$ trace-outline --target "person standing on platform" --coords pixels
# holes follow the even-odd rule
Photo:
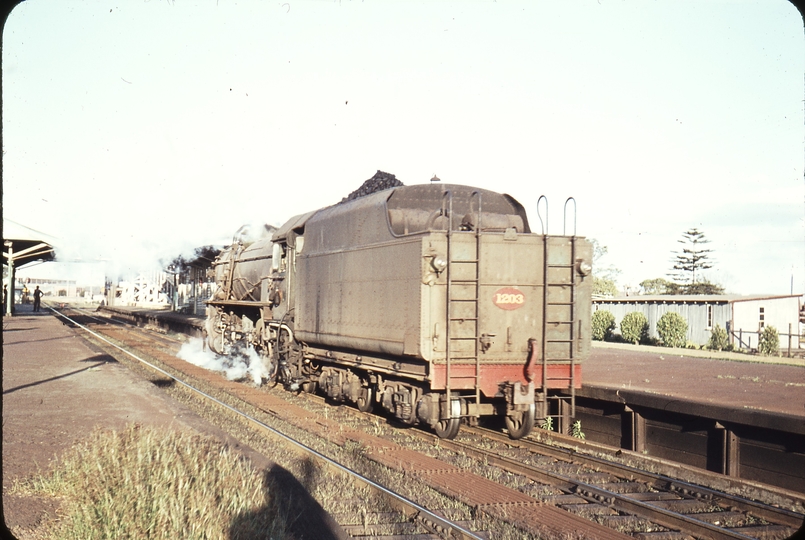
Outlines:
[[[41,297],[43,296],[43,292],[40,289],[38,285],[37,285],[33,294],[34,298],[34,307],[33,311],[36,312],[40,311]]]

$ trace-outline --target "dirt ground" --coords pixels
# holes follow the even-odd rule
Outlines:
[[[8,494],[13,482],[49,468],[53,460],[97,427],[120,429],[131,423],[211,434],[244,452],[261,468],[270,464],[265,459],[229,439],[227,435],[122,366],[109,356],[90,347],[87,342],[48,311],[33,313],[30,306],[17,306],[16,316],[3,318],[2,403],[2,449],[3,521],[13,535],[21,540],[38,538],[37,529],[45,520],[55,516],[57,511],[54,501]]]

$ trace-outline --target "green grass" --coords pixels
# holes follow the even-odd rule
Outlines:
[[[272,500],[261,474],[248,462],[214,439],[183,433],[131,426],[121,432],[95,430],[86,442],[80,443],[62,458],[51,474],[37,477],[15,489],[62,500],[61,519],[49,528],[50,538],[69,539],[136,538],[166,539],[271,538],[281,539],[290,538],[281,506]]]

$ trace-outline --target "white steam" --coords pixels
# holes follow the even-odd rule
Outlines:
[[[204,350],[202,338],[191,338],[188,342],[182,345],[177,357],[198,366],[209,370],[223,373],[228,380],[242,380],[251,379],[258,387],[264,378],[268,378],[268,371],[260,355],[252,348],[241,348],[235,349],[227,356],[221,356],[209,350]]]

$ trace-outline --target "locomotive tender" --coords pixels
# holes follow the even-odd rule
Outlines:
[[[581,362],[589,355],[592,245],[584,238],[531,233],[523,206],[509,195],[460,185],[433,183],[389,188],[292,218],[272,235],[249,245],[237,242],[222,252],[212,269],[219,289],[207,305],[207,343],[214,352],[225,355],[235,346],[253,347],[262,357],[271,382],[280,382],[293,390],[322,391],[334,401],[355,403],[363,412],[380,405],[405,424],[427,424],[442,438],[454,438],[462,420],[473,423],[486,414],[503,416],[511,438],[527,436],[538,418],[549,416],[548,398],[563,391],[573,396],[581,384]]]

